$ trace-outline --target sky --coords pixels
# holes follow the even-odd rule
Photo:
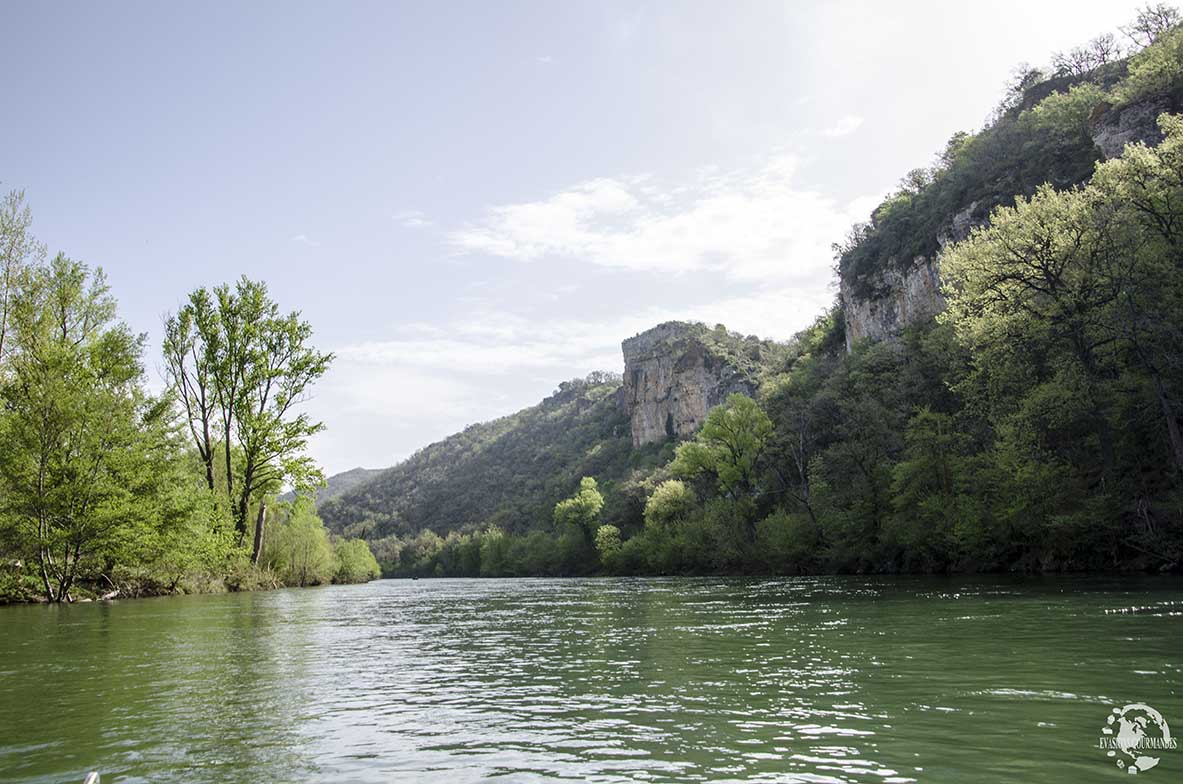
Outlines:
[[[820,315],[836,296],[831,247],[913,168],[930,164],[953,132],[981,128],[1017,64],[1039,63],[1131,19],[1140,3],[1115,0],[936,2],[614,2],[40,2],[8,0],[0,33],[0,72],[6,73],[4,118],[0,120],[0,190],[23,189],[34,214],[34,232],[50,249],[105,270],[127,324],[148,336],[145,363],[151,384],[164,386],[159,349],[164,318],[194,289],[248,277],[265,281],[284,310],[298,309],[314,328],[314,344],[337,358],[304,407],[326,425],[310,452],[330,474],[356,466],[385,467],[462,428],[536,403],[567,379],[622,367],[620,341],[667,319],[699,320],[767,338],[786,339]]]

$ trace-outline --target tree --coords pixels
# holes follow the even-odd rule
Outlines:
[[[970,407],[982,411],[997,439],[989,453],[999,497],[993,512],[1024,561],[1046,569],[1050,564],[1113,565],[1119,543],[1172,564],[1171,535],[1155,521],[1176,516],[1178,509],[1154,500],[1174,493],[1183,462],[1179,399],[1183,384],[1183,264],[1180,253],[1183,193],[1183,120],[1166,116],[1159,121],[1166,138],[1156,149],[1134,143],[1118,158],[1099,165],[1087,187],[1058,192],[1049,187],[994,213],[989,226],[947,252],[941,260],[949,308],[942,317],[973,355],[972,370],[960,385]]]
[[[220,338],[218,315],[208,291],[199,288],[190,295],[188,304],[177,314],[166,319],[163,351],[168,375],[179,400],[184,409],[188,427],[204,469],[207,486],[212,494],[215,490],[215,454],[217,430],[216,416],[218,400],[213,378]]]
[[[365,541],[361,539],[340,539],[334,543],[334,550],[338,566],[337,571],[333,578],[335,583],[358,583],[378,578],[381,574],[381,569],[372,551]]]
[[[24,191],[9,191],[0,207],[0,367],[3,366],[6,339],[9,329],[11,309],[18,290],[30,265],[40,262],[44,258],[45,248],[33,238],[29,231],[32,221],[31,211],[24,201]]]
[[[553,515],[556,528],[570,527],[582,533],[589,543],[597,527],[599,516],[604,504],[604,499],[597,486],[596,480],[591,477],[582,477],[578,491],[573,496],[556,504]]]
[[[1109,294],[1108,329],[1117,340],[1125,342],[1152,384],[1176,466],[1183,471],[1183,435],[1180,428],[1179,396],[1183,385],[1183,115],[1162,115],[1158,121],[1165,140],[1154,148],[1141,143],[1127,146],[1121,157],[1099,165],[1090,188],[1094,211],[1105,218],[1107,231],[1100,239],[1101,278]]]
[[[169,513],[164,483],[177,478],[172,468],[178,456],[168,401],[144,394],[140,361],[143,339],[115,321],[116,308],[101,271],[91,274],[86,267],[59,254],[47,265],[33,269],[25,287],[12,299],[10,371],[1,389],[5,408],[0,420],[1,521],[9,536],[23,546],[36,564],[47,601],[68,601],[83,564],[118,563],[152,528],[176,521]]]
[[[836,403],[825,391],[825,381],[833,371],[834,358],[807,356],[797,359],[790,372],[772,381],[764,392],[763,399],[775,427],[769,441],[772,466],[783,488],[801,505],[816,525],[816,516],[813,508],[810,477],[810,462],[824,444],[836,411]]]
[[[647,529],[667,529],[690,514],[697,504],[697,499],[693,490],[680,480],[667,480],[657,487],[647,501],[644,508],[644,521]]]
[[[510,567],[509,558],[509,550],[511,543],[508,536],[500,528],[492,527],[483,532],[480,542],[480,566],[479,571],[481,576],[491,577],[504,576],[508,573]]]
[[[232,287],[223,284],[211,293],[201,288],[191,295],[188,304],[166,322],[165,356],[170,379],[185,409],[191,435],[206,467],[207,482],[213,489],[214,430],[220,434],[226,496],[232,510],[240,543],[245,539],[251,505],[257,507],[251,562],[258,563],[263,540],[268,496],[286,482],[306,491],[322,479],[319,471],[304,452],[309,438],[324,427],[296,409],[313,383],[327,371],[333,357],[307,345],[313,331],[297,311],[283,316],[263,284],[243,278]]]
[[[772,431],[772,424],[768,417],[752,398],[737,393],[729,396],[725,404],[712,409],[695,439],[679,446],[671,469],[674,474],[685,477],[707,476],[713,478],[718,491],[737,499],[756,492],[761,465]]]
[[[1164,3],[1148,4],[1139,10],[1134,20],[1120,30],[1136,47],[1145,48],[1154,44],[1161,36],[1177,26],[1183,21],[1178,10]]]
[[[906,566],[914,568],[918,566],[928,571],[949,569],[956,562],[958,529],[976,528],[977,521],[971,513],[974,507],[967,497],[966,479],[969,466],[967,456],[970,450],[969,437],[959,430],[952,416],[922,408],[909,421],[905,435],[905,449],[901,461],[894,466],[892,473],[892,502],[897,514],[894,525],[896,538],[906,547]]]
[[[1183,439],[1178,422],[1176,380],[1183,361],[1178,323],[1183,302],[1183,264],[1179,260],[1183,206],[1183,120],[1168,117],[1162,122],[1167,138],[1157,150],[1132,144],[1121,158],[1099,166],[1093,182],[1085,189],[1061,193],[1045,186],[1030,199],[1018,199],[1014,207],[997,210],[989,228],[946,255],[941,267],[949,282],[949,318],[967,344],[990,352],[992,368],[1003,369],[1009,355],[1000,339],[1030,346],[1035,338],[1045,342],[1044,355],[1059,347],[1078,363],[1105,466],[1113,467],[1113,435],[1107,407],[1114,394],[1113,386],[1129,356],[1153,384],[1176,466],[1183,470]],[[1013,405],[1015,397],[998,401]]]
[[[1121,56],[1120,46],[1113,34],[1105,34],[1094,39],[1085,46],[1054,54],[1052,60],[1052,64],[1057,76],[1082,77],[1112,62]]]
[[[900,435],[907,409],[898,382],[903,377],[902,360],[898,347],[883,343],[859,344],[825,381],[823,394],[834,402],[824,449],[816,450],[809,464],[812,505],[835,568],[864,570],[872,567],[877,559],[882,527],[890,508],[891,467],[900,451]]]
[[[1128,105],[1147,97],[1167,94],[1178,87],[1183,75],[1183,27],[1176,26],[1158,35],[1152,44],[1128,60],[1128,76],[1112,90],[1109,101],[1118,105]]]
[[[596,532],[595,539],[595,546],[602,564],[610,570],[614,569],[616,560],[622,546],[622,542],[620,530],[616,525],[600,525]]]
[[[329,583],[338,572],[337,557],[323,524],[306,499],[300,499],[296,503],[287,518],[275,527],[274,542],[267,550],[265,563],[279,575],[285,584],[300,587]]]

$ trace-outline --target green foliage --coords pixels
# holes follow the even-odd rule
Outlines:
[[[687,517],[697,504],[697,499],[693,490],[680,480],[667,480],[657,487],[647,501],[644,508],[644,522],[647,529],[668,529]]]
[[[1105,98],[1105,92],[1100,86],[1092,82],[1086,82],[1072,86],[1065,92],[1054,92],[1031,109],[1030,116],[1033,125],[1051,134],[1053,141],[1063,147],[1076,144],[1089,134],[1089,122],[1092,114]]]
[[[27,277],[31,266],[42,261],[46,250],[31,234],[32,217],[30,209],[25,202],[23,191],[10,191],[0,206],[0,370],[4,365],[6,342],[9,332],[12,311],[20,291],[28,282]]]
[[[296,504],[290,516],[274,527],[263,553],[262,566],[277,575],[283,584],[302,587],[329,583],[337,576],[342,565],[338,561],[337,553],[321,520],[305,501]],[[364,576],[364,562],[361,571],[353,574],[359,578]],[[358,564],[354,561],[348,567],[355,568]]]
[[[1111,564],[1128,547],[1174,564],[1179,547],[1168,507],[1152,499],[1169,497],[1183,462],[1177,403],[1182,386],[1178,326],[1183,320],[1183,274],[1179,262],[1180,222],[1183,218],[1183,120],[1166,116],[1161,123],[1167,139],[1157,148],[1131,145],[1123,157],[1101,165],[1086,188],[1059,192],[1046,188],[993,214],[990,227],[947,253],[942,268],[948,282],[949,309],[944,317],[974,356],[974,366],[959,386],[990,423],[998,438],[989,453],[1001,488],[996,515],[1013,549],[1009,557],[1031,568],[1053,568],[1065,563],[1097,567]]]
[[[752,398],[739,394],[728,395],[726,403],[711,410],[696,438],[679,446],[671,470],[676,475],[692,478],[705,476],[713,480],[719,492],[735,497],[749,495],[757,491],[761,460],[764,456],[772,430],[772,425],[767,415]]]
[[[757,522],[756,552],[762,569],[772,574],[795,574],[816,572],[819,568],[820,530],[815,520],[808,515],[777,510]]]
[[[907,425],[904,452],[892,472],[892,502],[895,513],[888,520],[885,538],[898,548],[901,567],[908,571],[945,571],[961,566],[962,551],[981,541],[981,500],[974,483],[980,466],[973,460],[971,437],[960,430],[953,416],[923,408],[913,414]]]
[[[308,346],[312,327],[295,312],[283,315],[263,284],[243,277],[233,286],[194,290],[183,309],[167,319],[164,352],[170,380],[184,408],[193,442],[204,465],[208,490],[215,491],[215,461],[220,448],[224,488],[241,543],[246,536],[251,505],[258,507],[252,559],[257,564],[261,552],[265,514],[263,504],[285,481],[306,492],[324,479],[305,453],[308,439],[324,427],[295,409],[311,387],[327,370],[333,358]]]
[[[1127,105],[1146,98],[1173,92],[1183,87],[1183,27],[1177,27],[1164,33],[1151,45],[1132,57],[1129,62],[1127,78],[1113,90],[1114,104]]]
[[[603,525],[596,530],[595,545],[601,559],[605,563],[612,558],[619,552],[622,542],[620,529],[615,526],[611,525]]]
[[[570,528],[590,538],[598,527],[599,516],[604,504],[604,499],[597,486],[596,480],[591,477],[583,477],[580,482],[579,489],[573,496],[556,504],[553,515],[556,529]]]
[[[248,589],[323,582],[338,574],[338,559],[319,519],[299,505],[294,516],[268,509],[266,502],[282,480],[303,487],[319,473],[302,453],[307,438],[320,427],[291,409],[331,358],[305,347],[311,330],[294,314],[282,317],[263,285],[244,280],[234,289],[199,290],[168,325],[164,352],[175,387],[162,397],[147,393],[142,362],[143,339],[121,323],[103,274],[59,254],[46,264],[43,247],[30,234],[31,216],[21,194],[13,192],[0,208],[0,444],[0,600],[72,601],[79,598],[126,597],[176,592]],[[364,542],[341,542],[340,579],[361,580],[377,575],[377,565]],[[280,522],[266,563],[258,564],[267,519]],[[254,553],[242,549],[247,510],[257,510]]]
[[[45,597],[51,601],[67,600],[78,578],[103,571],[107,565],[132,560],[150,538],[169,537],[173,526],[184,525],[191,510],[182,494],[173,493],[169,483],[178,479],[177,463],[183,459],[167,400],[150,397],[142,391],[141,339],[115,320],[116,309],[101,272],[93,274],[82,265],[58,254],[49,264],[32,269],[26,283],[14,296],[10,316],[10,346],[1,393],[5,406],[0,418],[0,535],[38,569]]]
[[[365,582],[377,578],[382,574],[379,564],[369,546],[363,539],[339,539],[334,544],[334,551],[337,563],[337,570],[332,582],[339,583],[354,583]]]

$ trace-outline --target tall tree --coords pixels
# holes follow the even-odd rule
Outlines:
[[[1100,455],[1108,473],[1114,462],[1112,400],[1122,392],[1118,381],[1127,370],[1146,377],[1153,387],[1174,463],[1183,470],[1183,441],[1179,421],[1178,389],[1183,370],[1180,323],[1183,312],[1183,264],[1180,260],[1183,215],[1183,119],[1165,116],[1161,122],[1167,139],[1157,148],[1131,144],[1121,158],[1100,165],[1092,182],[1083,189],[1060,192],[1044,186],[1030,199],[1018,199],[1014,207],[996,210],[989,227],[945,255],[942,261],[950,302],[946,318],[979,356],[979,364],[997,377],[1018,353],[1015,349],[1042,343],[1040,363],[1021,362],[1021,375],[1040,368],[1048,376],[1063,356],[1072,359],[1099,443]],[[1000,396],[999,406],[1013,408],[1021,398]]]
[[[220,437],[226,496],[232,510],[240,543],[246,539],[251,506],[257,507],[251,561],[258,563],[264,538],[267,498],[286,482],[305,489],[320,480],[320,472],[305,452],[308,439],[324,427],[296,409],[315,381],[327,371],[333,357],[308,346],[313,330],[297,311],[283,316],[263,283],[243,278],[233,285],[195,291],[180,312],[168,320],[165,353],[170,377],[184,404],[194,442],[207,468],[207,480],[212,485],[214,444],[210,433],[216,429]]]
[[[826,393],[825,381],[833,371],[836,360],[832,357],[808,355],[797,359],[790,372],[772,380],[763,396],[764,407],[769,411],[774,427],[768,443],[772,466],[784,490],[804,508],[812,520],[816,523],[811,491],[810,464],[814,456],[825,444],[826,435],[831,429],[837,406],[834,400]]]
[[[583,477],[580,482],[579,490],[572,496],[555,504],[553,515],[555,524],[558,529],[569,528],[579,531],[588,542],[592,541],[594,534],[598,527],[599,517],[604,504],[604,500],[593,477]]]
[[[207,290],[199,289],[190,295],[189,301],[179,313],[166,319],[163,350],[167,371],[179,400],[184,409],[190,433],[204,468],[208,491],[215,491],[216,418],[218,399],[213,380],[213,371],[219,343],[218,315]]]
[[[23,547],[38,569],[47,601],[67,601],[84,561],[116,560],[146,527],[158,523],[156,498],[163,495],[162,478],[170,475],[169,463],[177,453],[170,447],[169,403],[144,394],[140,361],[143,339],[115,321],[115,307],[101,271],[91,275],[84,266],[59,254],[46,266],[36,268],[11,302],[11,370],[1,388],[5,410],[0,418],[0,480],[3,486],[0,520],[6,533]]]

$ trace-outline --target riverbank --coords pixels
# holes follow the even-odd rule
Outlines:
[[[150,575],[122,573],[111,579],[80,581],[72,587],[64,603],[71,604],[146,598],[251,592],[330,585],[360,584],[380,577],[375,571],[349,577],[340,573],[332,578],[292,583],[284,581],[281,574],[271,569],[248,566],[225,575],[195,574],[182,576],[168,583]],[[50,604],[41,580],[37,575],[10,571],[0,576],[0,605],[31,604]]]

